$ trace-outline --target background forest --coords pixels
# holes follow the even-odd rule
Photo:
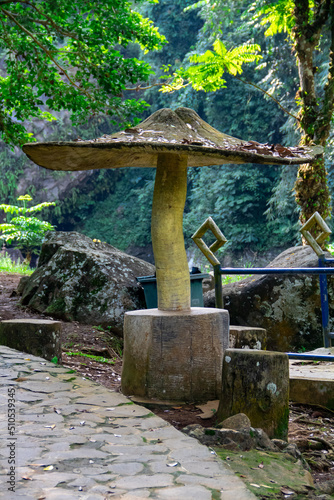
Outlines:
[[[43,216],[60,230],[78,231],[144,257],[150,254],[150,221],[155,169],[133,169],[105,170],[71,173],[46,171],[32,164],[17,146],[13,150],[3,142],[0,146],[0,199],[2,203],[13,203],[19,195],[28,193],[34,198],[34,202],[57,201],[57,207]],[[188,169],[188,192],[184,218],[184,229],[186,244],[192,251],[194,246],[190,237],[208,216],[212,217],[230,242],[224,249],[225,254],[237,256],[247,254],[249,258],[272,250],[277,254],[285,248],[300,243],[299,235],[298,208],[293,193],[298,167],[290,166],[286,167],[248,164]],[[189,10],[193,0],[160,0],[159,4],[142,2],[138,8],[143,16],[151,19],[168,42],[162,49],[145,54],[138,45],[130,44],[121,50],[125,57],[133,57],[147,61],[154,70],[153,83],[159,83],[159,77],[164,75],[163,66],[171,65],[172,71],[183,66],[194,52],[201,53],[210,48],[219,33],[223,35],[224,43],[233,47],[245,42],[260,44],[262,58],[259,62],[243,66],[242,80],[252,82],[274,96],[285,109],[293,110],[297,107],[295,99],[298,88],[298,71],[292,49],[283,31],[270,38],[265,36],[266,27],[255,21],[245,22],[244,15],[249,9],[250,2],[226,0],[213,9],[210,1],[201,1]],[[299,144],[300,136],[293,118],[254,85],[249,85],[230,75],[226,75],[226,87],[213,92],[196,91],[190,85],[171,93],[161,92],[159,85],[148,85],[146,90],[125,93],[126,98],[142,97],[149,105],[139,117],[141,121],[159,108],[185,106],[193,109],[208,123],[222,132],[247,140],[252,140],[293,146]],[[115,132],[120,128],[105,115],[91,117],[86,125],[73,126],[67,111],[58,111],[58,122],[46,122],[37,118],[29,124],[28,131],[33,133],[38,141],[88,139]],[[329,39],[324,34],[320,40],[316,57],[318,80],[324,79],[328,70],[328,61],[323,57]],[[325,154],[330,194],[334,191],[332,135]]]

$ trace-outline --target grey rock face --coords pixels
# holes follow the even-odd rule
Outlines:
[[[239,413],[237,414],[232,416],[228,418],[227,418],[217,425],[218,428],[231,429],[239,431],[244,429],[249,430],[251,426],[251,422],[247,415],[243,413]]]
[[[321,307],[319,285],[319,277],[315,275],[296,275],[253,275],[239,282],[223,286],[224,307],[230,312],[230,324],[265,328],[267,332],[267,349],[272,350],[286,351],[304,346],[309,350],[323,345],[321,319]],[[318,257],[308,245],[303,247],[293,247],[285,251],[270,263],[267,267],[287,268],[318,267]],[[327,277],[329,298],[330,318],[334,316],[334,277]],[[214,290],[204,295],[204,306],[209,307],[214,307]],[[327,252],[325,257],[332,257]]]
[[[207,446],[222,446],[223,448],[236,451],[241,450],[245,451],[255,448],[268,449],[274,451],[278,450],[263,430],[250,427],[250,429],[237,430],[231,429],[204,428],[198,424],[192,424],[182,429],[182,432],[198,440],[203,444]]]
[[[126,254],[108,244],[93,241],[89,238],[76,232],[57,232],[48,234],[47,240],[43,245],[39,261],[39,266],[23,286],[21,303],[31,308],[60,319],[78,321],[83,323],[110,326],[112,331],[117,334],[122,335],[124,313],[128,311],[145,308],[145,303],[143,291],[137,282],[135,277],[154,274],[154,266],[146,262]]]
[[[16,248],[3,248],[0,253],[0,255],[5,256],[9,256],[12,261],[19,264],[24,261],[24,258],[20,250]]]

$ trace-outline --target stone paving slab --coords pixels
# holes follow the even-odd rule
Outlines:
[[[1,431],[0,450],[0,498],[26,500],[99,500],[106,499],[139,500],[145,498],[168,500],[251,500],[256,498],[245,486],[210,449],[182,433],[144,407],[137,405],[121,394],[107,389],[65,368],[31,355],[25,354],[0,345],[0,427]]]

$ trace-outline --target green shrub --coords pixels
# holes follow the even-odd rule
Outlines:
[[[9,244],[16,242],[17,247],[25,252],[26,256],[26,264],[30,263],[32,251],[38,254],[46,232],[55,229],[49,222],[41,220],[31,214],[42,210],[47,207],[55,205],[55,202],[45,202],[28,208],[26,203],[33,200],[30,195],[19,196],[17,200],[22,202],[22,206],[1,204],[0,209],[7,213],[17,215],[8,222],[0,224],[0,239]]]

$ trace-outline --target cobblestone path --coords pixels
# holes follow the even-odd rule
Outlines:
[[[0,395],[1,415],[0,498],[9,499],[86,500],[117,499],[132,500],[145,498],[179,500],[250,500],[256,498],[235,475],[215,456],[214,452],[193,439],[183,434],[145,408],[132,403],[128,398],[82,377],[68,369],[42,359],[0,345]]]

